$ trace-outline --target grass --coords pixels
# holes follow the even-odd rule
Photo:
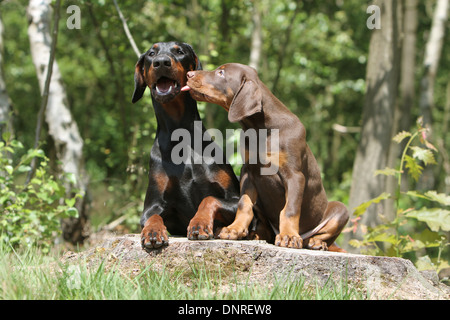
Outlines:
[[[0,244],[0,300],[138,300],[142,299],[149,300],[220,300],[224,299],[235,300],[339,300],[362,299],[362,295],[356,291],[348,287],[346,281],[335,284],[330,281],[325,285],[307,286],[303,278],[274,277],[269,280],[257,284],[241,278],[225,276],[220,270],[209,271],[204,264],[190,264],[190,270],[173,270],[165,269],[158,271],[154,270],[151,265],[144,266],[131,272],[125,272],[119,269],[117,264],[111,267],[105,267],[104,263],[90,269],[86,263],[72,264],[62,264],[59,260],[59,254],[42,255],[37,249],[31,249],[15,251]]]

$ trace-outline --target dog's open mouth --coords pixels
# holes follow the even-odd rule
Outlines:
[[[162,77],[156,82],[155,86],[155,90],[158,95],[167,95],[173,93],[178,90],[180,86],[178,82],[174,80],[170,79],[166,77]]]

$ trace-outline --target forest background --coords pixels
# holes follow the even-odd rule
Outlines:
[[[58,32],[54,33],[54,1],[5,0],[0,2],[0,129],[3,143],[1,176],[12,176],[1,181],[0,203],[3,240],[12,241],[14,230],[6,226],[23,224],[23,213],[47,195],[52,198],[45,203],[70,213],[73,206],[79,216],[63,220],[63,236],[68,242],[77,243],[99,230],[114,230],[118,232],[139,232],[139,222],[147,181],[149,154],[156,132],[156,121],[148,91],[141,102],[133,105],[130,100],[134,87],[133,75],[138,53],[143,53],[155,42],[175,40],[190,43],[199,57],[204,69],[211,70],[229,61],[249,64],[257,69],[260,77],[280,100],[301,119],[307,130],[307,140],[321,168],[324,185],[330,200],[344,201],[352,213],[361,204],[367,204],[353,216],[339,243],[351,251],[370,245],[383,254],[394,255],[400,239],[416,245],[404,244],[402,254],[417,262],[425,256],[429,265],[448,267],[450,167],[449,151],[450,91],[450,56],[448,36],[448,0],[392,0],[364,1],[357,0],[291,1],[286,0],[92,1],[60,1]],[[30,201],[31,196],[19,191],[12,193],[13,185],[26,185],[27,175],[33,171],[32,159],[37,157],[43,168],[33,183],[49,184],[45,174],[60,178],[63,172],[69,173],[74,189],[66,183],[59,193],[52,189],[45,195],[35,195],[40,200]],[[400,167],[404,145],[391,141],[400,132],[414,132],[419,129],[421,150],[433,152],[433,161],[414,152],[404,170],[386,170],[375,176],[375,170]],[[42,104],[52,40],[57,35],[53,71],[42,130],[38,130],[41,153],[29,154],[35,143],[37,125]],[[222,130],[240,127],[228,122],[226,111],[215,105],[200,103],[199,108],[205,126]],[[425,208],[435,193],[439,209],[422,219],[399,221],[410,211]],[[34,219],[17,242],[40,235],[44,219]],[[22,196],[23,207],[13,209],[11,204]],[[367,10],[372,3],[378,6],[380,12]],[[400,199],[400,190],[412,197]],[[137,49],[130,44],[133,37]],[[15,210],[16,217],[7,216]],[[72,4],[78,7],[67,11]]]

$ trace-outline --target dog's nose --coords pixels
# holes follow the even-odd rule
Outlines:
[[[161,66],[169,67],[172,65],[170,57],[166,56],[159,56],[153,60],[153,64],[154,68],[158,68]]]
[[[195,76],[195,72],[194,71],[190,71],[188,72],[187,73],[187,78],[191,78]]]

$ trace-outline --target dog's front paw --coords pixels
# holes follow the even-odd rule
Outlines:
[[[244,228],[237,228],[230,225],[230,226],[222,228],[221,233],[220,231],[219,237],[220,239],[229,240],[236,240],[244,238],[248,235],[248,229]]]
[[[188,228],[187,229],[187,236],[189,240],[207,240],[212,239],[214,235],[213,232],[213,225],[204,219],[203,219],[195,217],[190,221]]]
[[[158,215],[152,215],[146,222],[141,232],[141,244],[143,249],[147,250],[156,249],[161,247],[165,245],[168,245],[169,241],[167,233],[167,229],[163,222],[162,218]]]
[[[294,248],[301,249],[303,246],[303,241],[300,235],[296,234],[292,235],[284,234],[278,234],[276,237],[275,241],[275,245],[282,247]]]

